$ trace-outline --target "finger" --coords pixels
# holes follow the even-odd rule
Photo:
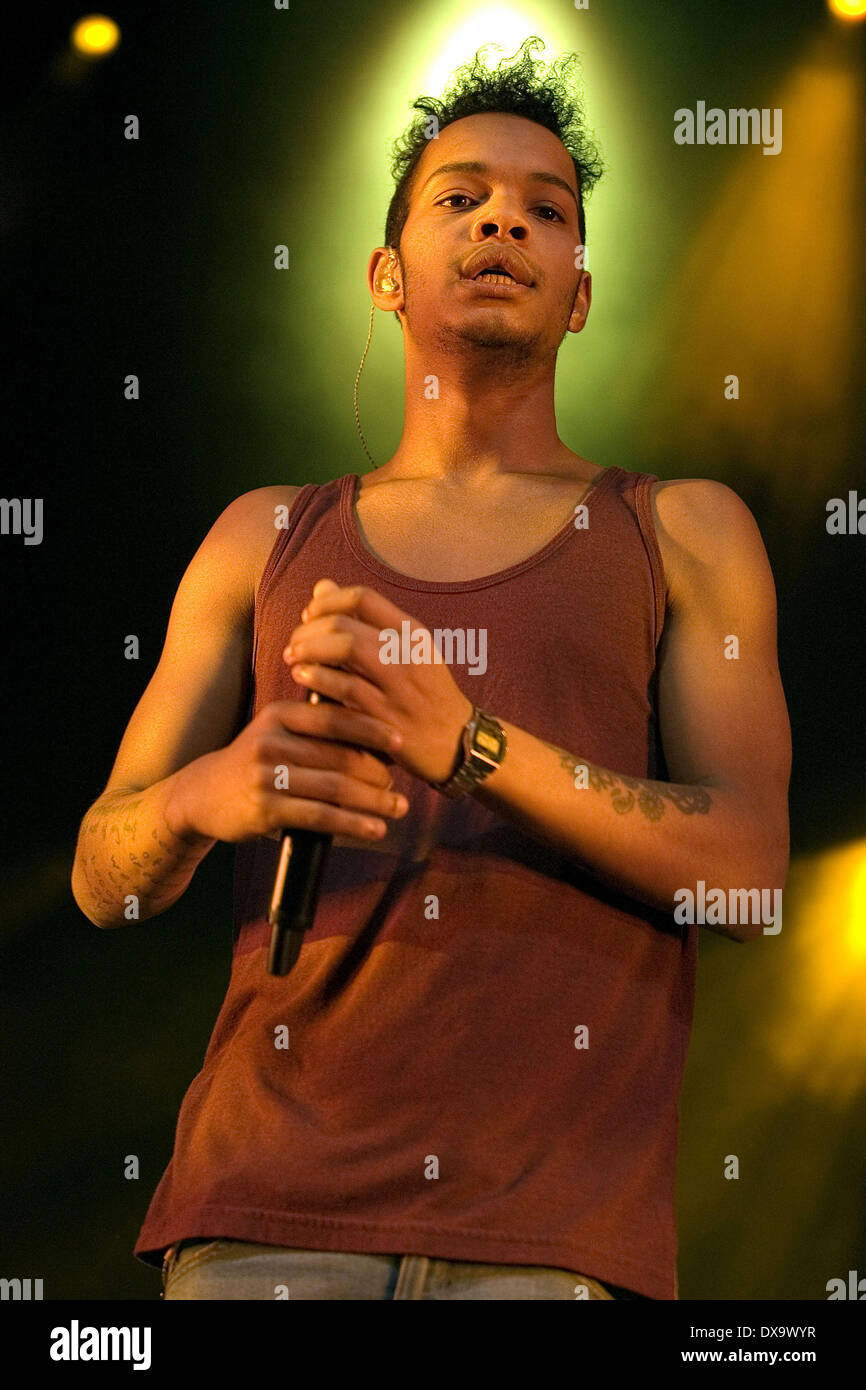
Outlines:
[[[308,619],[328,613],[348,613],[373,626],[393,628],[399,631],[403,620],[413,621],[409,615],[376,591],[366,586],[356,586],[330,589],[316,592],[304,611]]]
[[[275,727],[302,734],[310,734],[327,740],[349,743],[390,754],[398,751],[402,744],[402,735],[399,729],[386,721],[364,712],[329,704],[314,705],[302,700],[291,699],[273,702],[268,708],[267,722]]]
[[[373,632],[372,628],[352,618],[342,615],[328,614],[299,626],[291,633],[289,642],[282,652],[283,659],[290,664],[309,658],[318,659],[320,652],[327,652],[327,656],[322,658],[337,665],[349,658],[354,644],[362,641]],[[321,644],[330,638],[327,647]]]
[[[267,837],[280,842],[287,831],[291,833],[298,829],[305,829],[331,835],[336,842],[339,837],[364,841],[368,843],[382,840],[387,833],[389,823],[378,816],[347,810],[314,800],[286,798],[275,810],[274,817],[282,828],[269,831]]]
[[[369,638],[374,633],[378,641],[378,630],[371,625],[362,621],[354,614],[334,612],[321,614],[317,617],[310,617],[294,628],[290,634],[288,643],[282,654],[285,659],[303,654],[306,644],[323,634],[333,634],[340,633],[353,636],[358,639]]]
[[[281,758],[299,766],[305,766],[310,768],[334,770],[386,789],[394,783],[390,771],[391,759],[352,745],[322,740],[311,736],[302,736],[285,733],[286,751],[278,750]]]
[[[307,663],[291,667],[291,677],[302,687],[316,691],[347,708],[374,714],[378,710],[386,708],[385,696],[379,688],[357,673],[339,670],[327,665],[316,663]]]
[[[377,629],[341,615],[328,615],[319,620],[314,620],[309,627],[300,629],[298,636],[293,636],[289,646],[284,649],[283,658],[288,665],[318,663],[357,672],[375,684],[381,673],[381,659],[382,643]]]
[[[394,791],[370,784],[335,770],[293,767],[289,771],[289,784],[285,791],[275,791],[275,813],[281,816],[292,815],[297,811],[299,801],[314,801],[331,805],[345,811],[370,815],[376,818],[398,819],[405,815],[408,808],[407,798]],[[289,811],[285,809],[285,802],[292,802]]]

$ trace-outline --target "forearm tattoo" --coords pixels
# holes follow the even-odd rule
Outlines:
[[[648,820],[658,821],[664,813],[666,801],[672,804],[684,814],[707,813],[711,805],[711,796],[705,787],[685,786],[663,782],[640,779],[614,773],[573,756],[568,751],[541,740],[559,756],[561,765],[568,770],[573,783],[575,770],[585,768],[587,785],[598,792],[610,792],[613,809],[620,814],[629,813],[636,805]]]
[[[79,850],[81,867],[94,903],[104,907],[116,907],[129,893],[145,898],[154,906],[171,893],[179,878],[188,873],[188,846],[174,836],[161,815],[148,829],[147,822],[152,816],[142,816],[143,797],[94,805],[81,826]]]

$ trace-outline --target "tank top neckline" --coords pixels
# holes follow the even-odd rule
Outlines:
[[[355,502],[360,490],[360,475],[351,473],[340,478],[340,513],[344,536],[355,557],[369,570],[396,587],[429,592],[464,592],[507,581],[544,560],[564,543],[573,530],[573,513],[543,546],[522,560],[496,572],[470,580],[432,581],[406,575],[390,567],[369,550],[362,538],[355,513]],[[611,481],[625,471],[615,465],[605,467],[579,502],[588,507],[609,487]]]

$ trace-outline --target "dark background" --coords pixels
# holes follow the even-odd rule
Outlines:
[[[232,848],[217,845],[178,904],[163,917],[102,933],[81,916],[68,887],[79,821],[106,783],[123,730],[158,660],[172,598],[189,559],[219,512],[238,494],[266,483],[319,481],[368,467],[352,418],[352,387],[370,312],[362,269],[385,224],[388,149],[420,88],[395,36],[384,61],[381,40],[405,13],[397,3],[273,8],[222,0],[220,4],[114,5],[122,45],[76,81],[61,60],[71,24],[83,13],[60,4],[18,13],[24,29],[3,51],[2,234],[6,322],[4,496],[44,498],[45,538],[39,547],[1,536],[5,718],[2,927],[3,1091],[0,1275],[44,1278],[46,1298],[157,1298],[160,1276],[130,1253],[148,1202],[170,1156],[177,1110],[200,1063],[229,978]],[[818,2],[592,4],[569,45],[604,57],[604,100],[593,101],[594,62],[586,62],[587,105],[613,158],[588,207],[593,329],[562,348],[560,435],[595,461],[671,476],[717,477],[736,489],[756,514],[777,581],[781,670],[793,726],[792,861],[782,934],[741,947],[703,931],[695,1028],[683,1095],[679,1182],[681,1298],[825,1299],[826,1280],[866,1266],[862,1022],[866,991],[863,537],[826,534],[826,499],[866,488],[859,390],[863,363],[861,26],[839,26]],[[707,105],[783,106],[790,131],[809,130],[810,146],[769,159],[755,149],[682,150],[672,143],[674,109]],[[397,445],[400,420],[399,334],[380,314],[360,410],[378,463]],[[740,370],[744,408],[731,430],[717,424],[719,378]],[[811,99],[791,75],[823,63],[842,105]],[[368,166],[334,186],[343,146],[366,137]],[[393,91],[397,119],[378,128],[372,113],[380,90]],[[275,243],[290,244],[293,268],[276,290]],[[719,323],[708,287],[714,272],[731,315]],[[122,118],[139,113],[143,138],[124,141]],[[726,282],[717,274],[731,245],[743,259]],[[141,376],[142,400],[123,400],[126,373]],[[721,1177],[727,1153],[740,1155],[740,1181]],[[126,634],[140,636],[141,660],[123,659]],[[139,1156],[140,1180],[123,1178],[126,1155]],[[815,398],[801,362],[814,352]],[[760,216],[784,230],[769,246]]]

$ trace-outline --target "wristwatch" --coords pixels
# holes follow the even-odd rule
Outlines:
[[[507,744],[505,731],[494,717],[474,705],[473,711],[462,732],[456,767],[451,776],[443,782],[429,784],[436,790],[452,799],[460,799],[471,792],[504,761]]]

